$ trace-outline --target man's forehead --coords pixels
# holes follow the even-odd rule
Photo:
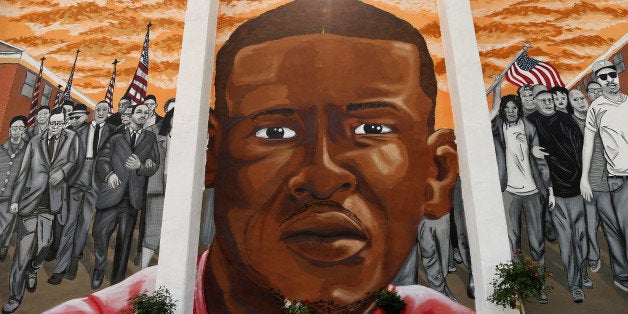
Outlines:
[[[25,125],[23,121],[21,120],[17,120],[13,122],[10,126],[23,126]]]
[[[389,40],[378,40],[343,36],[331,34],[309,34],[311,35],[293,36],[246,47],[239,51],[235,57],[232,78],[233,83],[237,85],[252,83],[262,80],[274,79],[280,67],[286,58],[298,53],[303,61],[314,61],[319,62],[318,66],[335,65],[342,66],[341,61],[345,58],[362,57],[366,58],[378,56],[380,60],[385,56],[400,59],[408,58],[408,66],[418,67],[418,49],[412,44]]]

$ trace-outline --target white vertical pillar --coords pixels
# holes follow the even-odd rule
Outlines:
[[[198,247],[202,197],[205,171],[208,116],[214,64],[215,41],[219,0],[188,0],[187,5],[176,95],[176,113],[174,118],[171,143],[169,153],[168,173],[161,236],[159,260],[156,287],[163,286],[167,287],[178,302],[176,313],[192,313]]]
[[[475,304],[477,313],[501,313],[506,310],[486,300],[492,292],[491,282],[497,264],[507,261],[510,257],[510,252],[503,205],[498,177],[496,160],[488,112],[481,65],[478,51],[470,5],[469,1],[449,0],[438,0],[438,8],[444,49],[448,83],[453,108],[464,203],[469,239],[473,272],[475,283]]]

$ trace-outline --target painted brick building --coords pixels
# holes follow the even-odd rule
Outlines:
[[[40,61],[35,59],[19,48],[0,40],[0,143],[8,138],[8,129],[11,118],[17,115],[22,115],[27,116],[30,109],[32,92],[35,84],[36,77],[39,71]],[[41,104],[53,106],[56,95],[66,86],[66,81],[53,73],[44,66],[42,81],[40,85]],[[71,94],[73,101],[83,103],[92,108],[94,107],[95,102],[73,87]]]

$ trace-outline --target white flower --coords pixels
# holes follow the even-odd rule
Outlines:
[[[286,308],[286,309],[290,307],[292,304],[292,302],[290,300],[286,299],[284,301],[284,308]]]

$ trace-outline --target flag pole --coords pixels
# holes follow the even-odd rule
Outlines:
[[[505,68],[501,74],[499,75],[499,79],[494,80],[493,82],[486,91],[486,95],[488,96],[495,87],[496,83],[501,81],[500,79],[505,76],[505,75],[510,68],[515,62],[519,56],[520,56],[524,53],[530,48],[533,46],[525,42],[522,42],[524,46],[509,63]]]

